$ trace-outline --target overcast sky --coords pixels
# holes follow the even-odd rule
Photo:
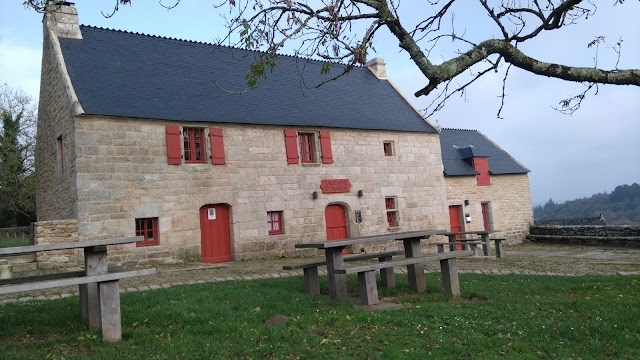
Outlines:
[[[464,98],[454,97],[447,104],[445,109],[431,116],[430,120],[441,127],[479,130],[531,170],[530,177],[533,205],[543,203],[550,198],[558,202],[589,196],[597,192],[611,191],[618,185],[640,182],[640,87],[620,86],[600,86],[597,96],[589,96],[579,111],[571,116],[563,115],[552,109],[560,100],[578,94],[582,85],[532,75],[513,68],[507,83],[507,101],[500,119],[496,118],[502,86],[502,72],[483,78],[471,87]],[[551,32],[521,48],[529,55],[544,61],[564,63],[568,65],[594,66],[594,50],[585,46],[597,35],[604,35],[611,43],[623,38],[622,55],[618,69],[640,68],[640,2],[630,0],[623,6],[611,6],[611,1],[601,3],[596,15],[582,23],[558,32]],[[154,2],[137,0],[108,19],[101,14],[111,12],[115,0],[94,1],[77,0],[80,24],[207,42],[223,35],[220,18],[209,0],[185,0],[173,10],[167,11]],[[19,0],[3,2],[0,14],[0,84],[4,83],[38,97],[42,40],[42,15],[24,8]],[[377,54],[370,54],[369,58],[376,56],[385,58],[388,76],[418,108],[425,108],[431,99],[413,97],[413,93],[426,85],[426,80],[406,54],[399,51],[396,39],[385,33],[379,33],[376,45]],[[465,1],[465,7],[456,11],[456,20],[468,27],[467,34],[479,41],[495,32],[483,15],[479,20],[475,2]],[[402,4],[401,20],[417,21],[415,9],[430,9],[418,0],[404,0]],[[615,66],[616,56],[612,51],[601,48],[598,64],[609,69]],[[446,56],[457,48],[445,44],[440,53]]]

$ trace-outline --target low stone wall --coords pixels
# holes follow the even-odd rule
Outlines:
[[[613,225],[605,226],[549,226],[533,225],[530,230],[530,235],[526,237],[530,241],[538,243],[568,244],[583,245],[607,246],[628,247],[640,248],[640,226],[617,226]]]
[[[35,243],[39,245],[42,244],[50,244],[70,242],[78,242],[78,224],[77,220],[54,220],[52,221],[43,221],[34,223],[35,235]],[[59,250],[36,253],[35,259],[38,269],[43,270],[58,268],[65,268],[78,267],[82,265],[82,259],[81,249],[70,249],[66,250]]]

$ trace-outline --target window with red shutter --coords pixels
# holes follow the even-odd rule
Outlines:
[[[318,134],[320,140],[322,159],[322,164],[332,164],[333,162],[331,142],[330,136],[330,132],[326,130],[321,130]]]
[[[222,129],[218,128],[210,128],[209,133],[211,148],[211,156],[212,164],[217,165],[221,165],[225,164],[225,156],[224,147],[223,134]]]
[[[154,218],[139,218],[135,219],[135,224],[136,228],[135,235],[144,237],[144,241],[135,242],[137,247],[148,246],[154,246],[159,244],[158,224],[158,217]]]
[[[297,131],[293,129],[285,129],[284,132],[285,140],[285,144],[287,159],[288,164],[299,164],[298,150]]]
[[[489,170],[488,162],[488,158],[484,157],[474,157],[472,161],[473,167],[478,173],[476,176],[478,186],[490,186],[491,184]]]
[[[392,197],[385,197],[385,201],[386,213],[388,225],[390,227],[397,227],[398,225],[398,212],[397,207],[396,198]]]
[[[204,132],[202,128],[183,128],[184,158],[186,163],[204,163],[204,149],[203,136]]]
[[[182,156],[180,142],[180,131],[179,126],[166,126],[166,139],[167,157],[167,161],[169,165],[180,165],[182,162]]]

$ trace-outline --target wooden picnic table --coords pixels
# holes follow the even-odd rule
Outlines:
[[[432,235],[444,232],[441,230],[424,230],[422,231],[402,232],[390,234],[368,236],[355,238],[307,243],[296,244],[295,248],[310,248],[321,249],[325,251],[329,289],[329,294],[333,299],[340,300],[347,299],[347,295],[346,274],[336,274],[334,269],[344,269],[344,263],[343,251],[347,246],[368,243],[373,243],[394,240],[403,242],[404,249],[406,258],[417,257],[422,256],[421,241],[428,238]],[[415,263],[407,265],[407,272],[410,286],[412,290],[420,293],[425,291],[426,286],[425,282],[424,263]]]
[[[474,231],[452,232],[442,232],[435,235],[440,235],[447,236],[449,245],[450,251],[455,251],[458,244],[463,246],[463,249],[466,248],[465,243],[466,242],[474,241],[476,239],[456,239],[460,236],[473,235],[479,235],[481,238],[481,244],[483,248],[483,252],[485,256],[491,256],[490,234],[497,232],[493,230],[491,231],[481,230],[483,231]],[[499,251],[500,255],[497,257],[502,257],[502,251]],[[503,239],[497,239],[496,244]]]
[[[80,308],[81,316],[91,330],[100,329],[105,340],[113,342],[121,340],[121,321],[120,316],[119,279],[145,275],[151,275],[157,273],[155,268],[144,269],[132,271],[108,273],[108,265],[107,246],[133,243],[144,240],[142,236],[133,237],[64,243],[47,244],[5,248],[0,248],[0,256],[7,255],[32,254],[47,251],[75,249],[83,249],[85,266],[84,271],[72,271],[34,276],[20,277],[0,280],[0,295],[74,285],[79,285]]]

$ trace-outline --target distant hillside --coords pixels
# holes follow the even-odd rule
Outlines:
[[[551,198],[546,204],[534,207],[534,217],[536,221],[543,220],[566,219],[588,217],[598,217],[601,213],[609,225],[640,225],[640,186],[637,182],[630,185],[625,185],[617,186],[610,194],[604,193],[599,193],[587,198],[572,200],[557,205]]]

